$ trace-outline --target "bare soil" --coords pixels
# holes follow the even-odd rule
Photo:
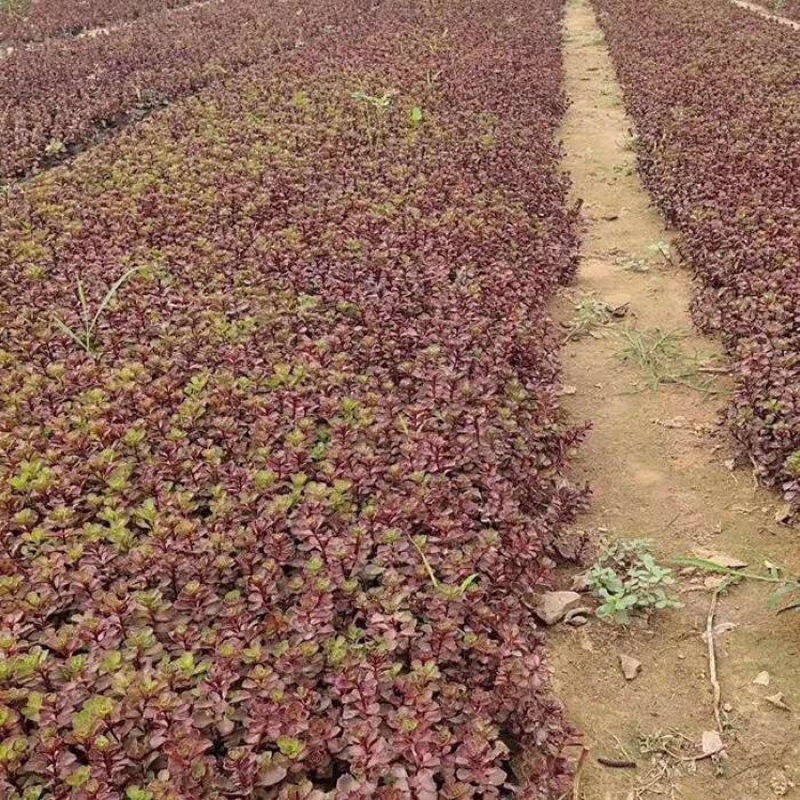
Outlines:
[[[639,365],[619,360],[627,338],[656,328],[672,335],[687,359],[697,354],[703,363],[721,364],[719,345],[695,332],[688,311],[692,290],[688,269],[665,258],[656,246],[674,240],[637,178],[629,120],[600,29],[587,0],[569,0],[564,34],[566,85],[572,104],[562,131],[565,170],[571,175],[575,200],[582,199],[585,224],[582,264],[577,282],[556,303],[555,315],[569,332],[577,317],[575,306],[589,298],[627,308],[627,316],[571,337],[563,351],[564,383],[572,387],[563,402],[576,424],[591,419],[592,428],[576,459],[574,479],[589,481],[594,489],[591,509],[577,524],[595,540],[650,538],[660,560],[706,552],[738,557],[762,574],[766,560],[800,574],[797,532],[775,522],[780,497],[755,486],[750,471],[733,467],[732,442],[718,420],[725,403],[726,377],[710,373],[689,374],[687,384],[713,381],[713,395],[682,384],[653,384]],[[713,591],[707,575],[677,572],[676,591],[684,607],[659,613],[627,630],[596,619],[582,627],[556,626],[549,640],[555,688],[588,748],[575,797],[587,800],[636,800],[653,796],[691,800],[764,800],[800,792],[800,728],[800,615],[789,613],[778,616],[768,605],[770,586],[747,581],[720,596],[715,622],[723,625],[716,638],[726,758],[695,761],[641,753],[642,737],[653,737],[679,757],[698,752],[702,732],[716,730],[705,629]],[[631,655],[643,663],[638,678],[626,682],[619,666],[619,654]],[[627,755],[638,764],[634,770],[599,765],[597,756],[624,759]],[[790,710],[779,709],[764,699],[781,692]],[[752,684],[762,670],[770,673],[769,687]]]

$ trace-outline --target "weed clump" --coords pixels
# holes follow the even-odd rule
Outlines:
[[[630,624],[632,615],[638,612],[647,614],[659,610],[681,607],[681,603],[669,594],[669,589],[675,582],[670,569],[657,563],[650,543],[643,540],[618,541],[610,545],[587,574],[589,589],[601,603],[596,612],[599,617],[624,625]]]

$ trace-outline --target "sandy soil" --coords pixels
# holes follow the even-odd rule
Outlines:
[[[628,307],[627,316],[569,340],[563,354],[565,383],[575,388],[563,401],[576,422],[592,419],[593,427],[577,458],[574,477],[591,481],[594,492],[592,508],[577,525],[597,539],[647,538],[661,560],[707,551],[741,558],[762,574],[766,559],[800,574],[797,533],[775,522],[779,496],[756,488],[748,470],[731,468],[733,452],[728,435],[718,423],[725,395],[700,392],[686,385],[649,385],[645,370],[618,357],[630,337],[657,329],[674,335],[683,353],[720,364],[718,344],[696,335],[688,311],[692,288],[687,269],[667,261],[653,245],[673,240],[638,180],[628,119],[603,38],[587,0],[570,0],[565,27],[566,88],[573,102],[562,131],[565,170],[572,176],[575,198],[582,200],[586,226],[579,280],[557,302],[555,314],[566,327],[576,320],[576,305],[589,299]],[[723,625],[716,640],[726,758],[678,761],[667,754],[641,753],[642,736],[652,738],[680,757],[698,751],[702,732],[716,730],[705,631],[713,590],[707,575],[679,574],[677,589],[683,608],[660,613],[627,631],[596,619],[583,627],[556,626],[550,638],[555,687],[588,748],[575,798],[613,800],[664,797],[691,800],[763,800],[800,792],[800,728],[800,615],[789,613],[777,617],[768,604],[770,586],[749,581],[720,596],[715,622]],[[642,672],[627,683],[618,665],[620,653],[642,661]],[[638,764],[636,769],[609,768],[597,763],[597,756],[624,759],[622,749]],[[725,376],[698,372],[687,381],[714,381],[713,390],[725,393]],[[780,692],[791,710],[777,708],[764,699]],[[752,684],[762,670],[770,674],[769,688]]]

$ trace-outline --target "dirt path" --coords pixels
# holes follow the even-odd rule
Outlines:
[[[736,5],[751,11],[763,17],[788,26],[800,31],[800,22],[786,17],[781,16],[770,11],[769,9],[752,2],[747,2],[747,0],[731,0]]]
[[[692,289],[686,271],[670,265],[655,246],[672,238],[637,179],[629,125],[602,35],[586,0],[575,0],[568,5],[565,35],[566,86],[572,102],[562,133],[568,169],[585,215],[584,258],[577,284],[557,302],[556,315],[567,326],[582,318],[593,300],[628,308],[627,316],[570,339],[563,352],[565,383],[576,389],[563,400],[576,421],[591,419],[594,426],[576,464],[577,477],[591,481],[595,493],[591,510],[578,524],[595,537],[652,539],[659,559],[692,554],[701,549],[740,558],[762,573],[765,559],[800,572],[797,533],[775,523],[778,496],[755,488],[748,470],[728,468],[732,444],[716,423],[725,399],[676,384],[647,388],[647,371],[618,357],[621,350],[632,342],[641,344],[655,328],[675,336],[663,340],[688,355],[717,358],[717,344],[696,335],[687,311]],[[723,624],[717,643],[727,758],[716,765],[710,760],[678,762],[668,755],[641,755],[640,735],[672,751],[697,752],[702,732],[716,729],[706,643],[702,638],[712,594],[704,575],[678,575],[681,610],[660,612],[646,625],[626,630],[596,620],[583,627],[559,626],[550,638],[555,687],[591,751],[581,775],[580,796],[586,800],[631,800],[658,796],[688,800],[762,800],[783,796],[800,777],[800,616],[775,614],[767,605],[769,586],[752,583],[738,585],[720,598],[716,621]],[[623,758],[619,745],[639,763],[637,769],[615,769],[598,765],[596,756]],[[618,666],[620,653],[642,661],[642,671],[634,681],[626,683]],[[715,378],[685,365],[666,364],[671,371],[686,372],[689,383]],[[763,698],[780,692],[791,710],[778,709]],[[770,673],[769,688],[752,684],[762,670]],[[715,389],[726,391],[717,376]]]

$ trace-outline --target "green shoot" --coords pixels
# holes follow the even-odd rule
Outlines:
[[[81,277],[77,281],[77,294],[80,306],[81,326],[77,331],[71,327],[58,316],[54,314],[54,321],[58,328],[84,350],[88,355],[97,356],[96,330],[103,315],[114,300],[122,286],[133,277],[133,275],[144,267],[134,267],[125,272],[107,291],[96,311],[92,314]]]
[[[674,559],[670,563],[676,566],[697,568],[709,572],[727,576],[731,583],[743,580],[749,580],[772,584],[777,587],[769,602],[771,608],[780,605],[776,613],[781,613],[793,609],[800,609],[800,578],[787,578],[784,574],[784,570],[773,565],[768,565],[768,576],[723,566],[707,559],[691,557],[687,558]],[[787,604],[781,605],[788,596],[795,597]]]
[[[625,625],[630,623],[632,614],[637,611],[648,611],[680,607],[681,603],[667,594],[667,587],[674,583],[671,570],[658,564],[651,552],[650,544],[642,540],[616,542],[609,547],[588,573],[589,588],[598,599],[602,601],[597,610],[597,616]]]
[[[420,537],[408,537],[420,556],[424,566],[428,574],[434,589],[442,593],[451,598],[461,598],[480,576],[476,573],[471,574],[458,586],[454,586],[446,584],[442,584],[438,579],[418,540]]]

